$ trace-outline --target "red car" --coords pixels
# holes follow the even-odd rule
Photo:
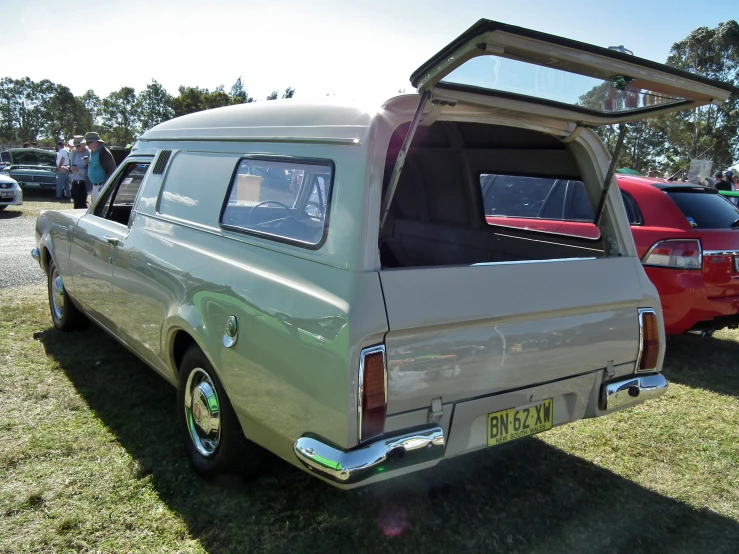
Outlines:
[[[659,291],[662,303],[666,332],[671,335],[693,330],[710,335],[714,330],[739,325],[739,209],[714,189],[697,185],[673,183],[645,177],[616,175],[638,252],[647,274]],[[582,182],[559,179],[522,177],[488,174],[480,176],[486,217],[488,224],[534,229],[556,233],[599,238],[599,231],[593,223],[593,210]]]

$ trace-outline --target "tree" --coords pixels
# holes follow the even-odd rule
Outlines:
[[[246,103],[250,103],[255,100],[249,96],[245,88],[244,88],[241,76],[240,75],[230,90],[231,103],[234,104]]]
[[[288,86],[282,96],[283,99],[288,99],[293,98],[294,93],[296,89],[289,87]]]
[[[98,121],[102,107],[102,102],[92,89],[88,89],[83,95],[76,98],[78,116],[75,134],[84,134],[89,131],[94,130],[98,132],[102,130]]]
[[[171,95],[156,80],[152,79],[152,81],[139,95],[137,101],[140,128],[142,132],[147,130],[162,122],[172,118],[175,112],[172,105],[173,99]]]
[[[678,113],[667,117],[664,122],[668,141],[677,150],[673,160],[673,169],[689,166],[690,159],[699,156],[711,157],[718,167],[726,167],[734,160],[739,159],[739,145],[737,141],[737,129],[739,125],[739,98],[735,92],[722,106],[708,105],[691,111]],[[693,31],[689,36],[673,45],[666,63],[671,66],[737,86],[739,82],[739,25],[734,19],[720,24],[714,29],[701,27]]]
[[[273,100],[278,98],[278,92],[279,91],[275,90],[267,96],[266,100]]]
[[[123,145],[133,142],[138,134],[139,130],[138,105],[136,94],[134,89],[130,87],[123,87],[118,91],[114,92],[102,100],[101,121],[107,135],[112,143]]]

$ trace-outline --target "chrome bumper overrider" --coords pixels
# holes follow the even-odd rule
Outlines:
[[[603,385],[602,394],[602,409],[607,410],[615,409],[636,404],[661,396],[667,390],[668,382],[662,374],[653,374],[651,375],[645,375],[623,379]]]
[[[31,254],[34,259],[35,260],[40,263],[40,253],[38,248],[33,248],[31,252]]]
[[[309,437],[302,437],[295,442],[294,450],[299,460],[308,468],[335,482],[342,484],[350,484],[360,482],[376,474],[401,469],[442,458],[445,446],[443,431],[439,426],[398,436],[379,439],[369,444],[360,446],[353,450],[345,451],[326,444],[315,438]]]

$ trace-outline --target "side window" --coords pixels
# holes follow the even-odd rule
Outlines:
[[[128,163],[112,184],[106,188],[104,194],[96,204],[93,211],[93,215],[117,222],[123,225],[127,225],[139,190],[150,165],[148,162]]]
[[[232,180],[228,196],[222,212],[221,225],[234,230],[263,235],[284,242],[293,242],[310,247],[320,246],[326,234],[333,178],[333,163],[324,161],[291,161],[256,159],[242,159]]]
[[[564,199],[564,189],[560,186],[555,186],[559,183],[558,179],[521,176],[515,176],[492,174],[481,174],[480,177],[485,215],[491,217],[537,218],[543,217],[561,219],[562,215],[561,204]],[[547,200],[551,198],[552,202],[550,207]],[[560,208],[556,207],[559,201]]]
[[[641,214],[635,201],[631,195],[621,190],[621,194],[624,204],[624,205],[630,225],[643,225],[643,220]]]
[[[171,156],[166,172],[156,211],[162,215],[216,228],[227,190],[240,156],[234,154],[180,151]]]
[[[572,193],[570,207],[570,212],[567,218],[568,220],[581,221],[587,221],[592,222],[594,219],[594,210],[586,191],[584,184],[580,181],[570,181],[570,185],[572,188]]]

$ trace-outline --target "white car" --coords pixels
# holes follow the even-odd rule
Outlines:
[[[0,211],[4,210],[7,206],[16,205],[22,205],[23,195],[22,190],[17,181],[6,175],[0,174]]]

